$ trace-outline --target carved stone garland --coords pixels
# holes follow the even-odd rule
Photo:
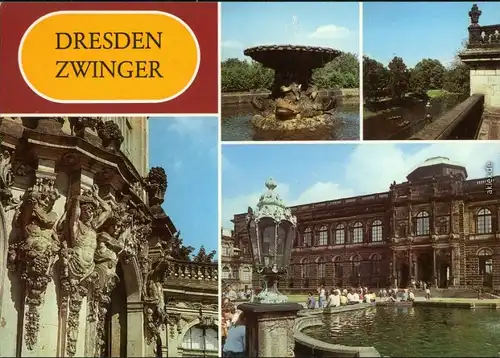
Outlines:
[[[36,345],[39,328],[39,320],[40,314],[39,309],[42,304],[47,287],[52,278],[52,271],[57,260],[60,243],[55,229],[58,216],[52,209],[55,202],[59,197],[54,180],[45,178],[38,178],[35,185],[27,190],[23,195],[21,204],[17,207],[13,225],[19,229],[19,237],[9,245],[8,266],[10,270],[20,272],[21,279],[25,286],[26,294],[25,303],[26,307],[25,322],[25,339],[27,348],[32,351]]]

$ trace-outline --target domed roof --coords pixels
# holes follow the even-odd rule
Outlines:
[[[465,167],[461,164],[457,162],[451,161],[448,157],[440,156],[432,157],[427,159],[410,172],[407,176],[407,181],[412,181],[433,178],[442,177],[446,176],[460,174],[464,181],[467,177],[467,172]]]
[[[432,157],[427,159],[421,164],[418,167],[430,166],[435,165],[444,164],[456,166],[460,167],[464,167],[460,163],[451,161],[448,157],[440,156],[435,156],[437,157]]]
[[[254,219],[258,221],[259,220],[266,217],[275,220],[276,222],[283,221],[290,221],[292,224],[296,225],[296,218],[291,214],[291,210],[287,207],[277,191],[275,191],[277,184],[271,177],[265,183],[267,190],[264,194],[261,195],[257,204],[256,209],[254,213]]]

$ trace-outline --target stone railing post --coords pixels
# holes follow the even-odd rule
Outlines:
[[[244,313],[246,321],[246,357],[294,357],[295,340],[294,339],[294,326],[297,313],[303,307],[296,303],[271,304],[253,303],[243,303],[237,307]]]

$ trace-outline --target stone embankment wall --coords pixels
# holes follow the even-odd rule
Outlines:
[[[314,338],[301,332],[306,328],[323,325],[323,314],[335,314],[373,307],[371,304],[358,304],[360,305],[347,306],[331,309],[308,311],[302,311],[296,320],[294,328],[295,348],[295,356],[300,357],[380,357],[379,352],[373,347],[355,347],[333,344],[328,343]]]
[[[480,94],[474,94],[444,114],[409,138],[412,140],[433,140],[456,139],[477,139],[482,121],[482,117],[484,110],[484,106],[485,96]]]
[[[268,96],[270,92],[266,91],[260,92],[247,92],[225,93],[222,94],[221,103],[223,106],[228,105],[236,105],[249,104],[253,98],[264,98]],[[325,97],[336,97],[344,99],[353,99],[357,98],[359,101],[359,88],[353,89],[343,89],[321,90],[319,93],[320,96]]]

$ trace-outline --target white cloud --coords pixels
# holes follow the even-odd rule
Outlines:
[[[349,29],[344,27],[332,24],[321,26],[308,36],[311,38],[314,39],[343,39],[350,35]]]
[[[226,41],[222,41],[221,43],[221,47],[225,49],[241,49],[245,46],[240,42],[235,40],[228,40]]]
[[[390,185],[393,181],[404,182],[409,173],[428,158],[439,156],[449,157],[451,161],[466,166],[469,178],[479,178],[487,176],[485,169],[486,161],[492,161],[495,175],[500,174],[500,147],[494,143],[474,143],[470,144],[440,143],[427,146],[420,150],[409,154],[394,144],[368,144],[358,145],[350,155],[346,169],[339,173],[336,168],[334,175],[338,177],[338,181],[322,182],[318,181],[297,196],[291,197],[289,184],[279,183],[277,189],[287,205],[291,206],[308,203],[349,197],[359,195],[388,191]],[[233,197],[222,197],[222,218],[224,227],[232,228],[230,221],[235,214],[246,212],[248,206],[255,206],[260,196],[264,191],[264,184],[259,192],[247,193]],[[234,168],[237,164],[229,163],[226,158],[222,158],[225,165]],[[338,163],[332,163],[332,168],[338,167]]]
[[[207,124],[207,121],[210,121],[210,118],[199,118],[179,117],[170,118],[166,119],[169,123],[169,129],[170,129],[176,132],[180,135],[186,135],[190,136],[202,132]]]

